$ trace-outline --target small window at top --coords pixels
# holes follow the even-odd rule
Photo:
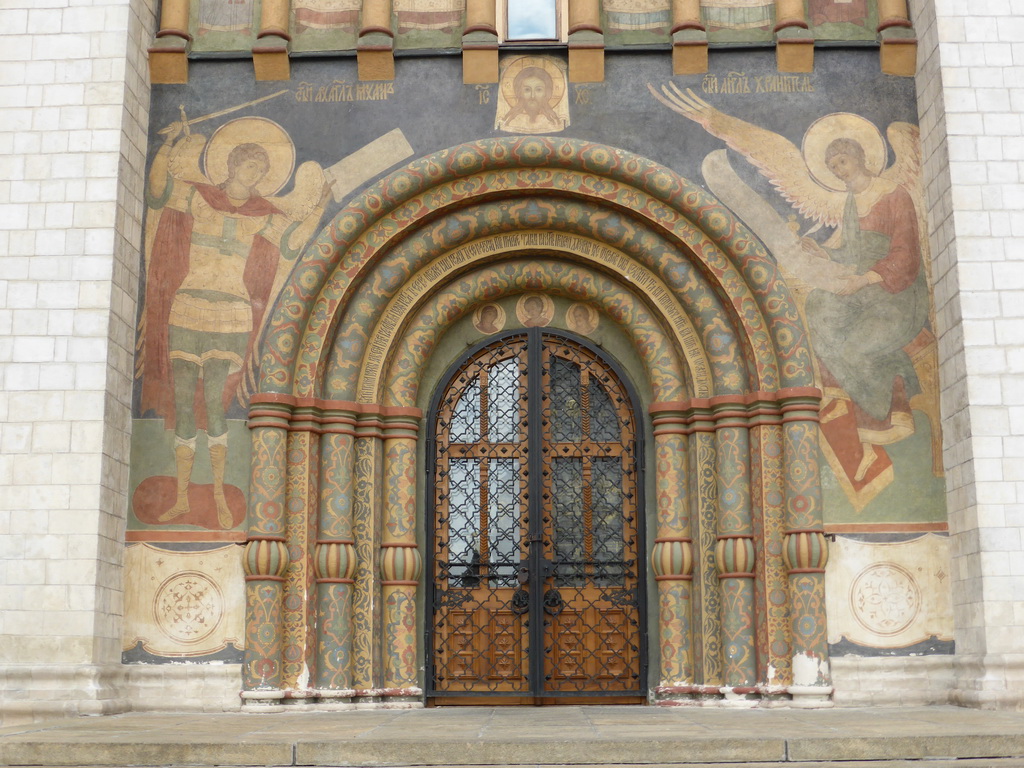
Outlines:
[[[555,41],[564,40],[565,36],[560,28],[559,19],[562,0],[504,0],[506,13],[504,15],[505,27],[503,39],[510,42]]]

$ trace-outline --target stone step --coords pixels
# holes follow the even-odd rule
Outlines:
[[[984,712],[946,707],[902,709],[767,710],[671,709],[645,707],[463,708],[262,714],[135,714],[75,719],[0,729],[0,766],[106,766],[117,768],[160,766],[326,766],[330,767],[481,766],[705,766],[821,768],[1024,768],[1024,713]]]

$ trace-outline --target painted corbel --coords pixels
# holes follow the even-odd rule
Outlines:
[[[886,74],[909,77],[916,75],[917,45],[916,34],[909,16],[906,0],[879,0],[879,24],[877,29],[881,44],[881,71]]]
[[[289,31],[290,7],[290,0],[263,0],[261,12],[260,30],[252,50],[256,81],[277,81],[290,80],[289,49],[291,38]]]
[[[673,57],[673,75],[706,73],[708,69],[708,40],[706,30],[701,21],[699,0],[673,0],[672,6],[673,20],[672,33]]]
[[[569,60],[569,81],[575,83],[585,83],[604,82],[604,36],[600,21],[600,0],[569,0],[569,31],[568,38]]]
[[[776,24],[774,29],[777,57],[777,67],[780,72],[812,72],[814,59],[814,40],[809,28],[805,13],[804,0],[776,0]]]
[[[491,0],[468,0],[466,11],[466,25],[462,39],[463,84],[489,84],[498,82],[498,35],[496,25],[496,4]]]
[[[394,56],[394,32],[392,26],[392,0],[362,0],[361,22],[357,47],[357,62],[358,80],[363,81],[383,81],[394,80],[395,75]]]
[[[190,20],[190,0],[164,0],[161,7],[160,27],[153,45],[148,50],[150,74],[150,82],[154,84],[179,84],[188,82],[188,54],[192,37],[189,32]]]

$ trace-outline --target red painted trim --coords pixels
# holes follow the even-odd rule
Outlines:
[[[360,37],[367,34],[376,33],[381,33],[394,38],[394,34],[391,28],[377,25],[370,25],[360,29],[359,34]]]
[[[130,530],[125,533],[125,542],[175,542],[220,541],[232,543],[241,543],[246,541],[246,533],[242,531],[217,532],[209,531],[162,531],[140,530]]]
[[[656,537],[653,543],[668,543],[673,542],[688,543],[692,543],[693,539],[689,537]]]
[[[319,584],[353,584],[356,582],[352,579],[334,578],[316,578],[315,581]]]
[[[933,523],[873,523],[825,525],[823,533],[830,534],[857,533],[873,533],[892,532],[896,533],[933,532],[947,532],[949,528],[947,522],[935,522]]]
[[[253,534],[245,541],[249,542],[268,541],[274,541],[282,543],[287,543],[286,537],[254,534]]]
[[[355,545],[355,540],[344,540],[322,539],[317,538],[315,542],[316,545],[330,545],[334,544],[341,545]]]
[[[693,577],[691,573],[686,575],[671,575],[655,576],[655,582],[666,581],[692,581]]]
[[[797,574],[804,574],[817,573],[824,574],[826,569],[806,568],[799,568],[797,569],[792,569],[787,572],[788,575]]]
[[[261,39],[266,37],[273,36],[279,37],[291,42],[292,38],[288,31],[280,28],[271,27],[260,31],[257,35],[257,39]]]
[[[245,582],[257,581],[261,581],[284,582],[286,578],[282,577],[273,576],[255,575],[245,575]]]
[[[166,28],[159,31],[155,34],[155,38],[172,37],[177,37],[191,42],[193,38],[187,31],[174,28]],[[166,49],[154,49],[157,51],[162,51],[166,52]]]
[[[899,27],[913,29],[913,24],[907,19],[896,17],[894,17],[880,22],[877,27],[877,31],[881,32],[886,29],[894,27]],[[885,41],[888,42],[896,42],[894,41]]]
[[[381,548],[416,548],[417,544],[414,542],[411,543],[407,542],[385,542],[381,544]]]
[[[592,31],[603,35],[603,29],[598,25],[586,23],[582,23],[575,25],[569,29],[569,35],[582,31]]]
[[[419,581],[410,581],[412,580],[404,581],[398,581],[382,580],[382,586],[419,586]]]
[[[492,25],[482,24],[475,24],[468,26],[464,29],[463,34],[466,34],[474,32],[483,32],[497,35],[496,27]]]
[[[806,21],[798,19],[789,19],[778,22],[773,28],[773,32],[777,33],[781,30],[789,28],[793,28],[808,29],[809,27]]]
[[[706,27],[698,21],[689,21],[685,22],[682,22],[672,27],[669,34],[675,34],[676,32],[688,30],[694,30],[706,32]],[[696,41],[692,41],[688,44],[707,44],[706,42]]]

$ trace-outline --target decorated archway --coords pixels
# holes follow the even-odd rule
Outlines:
[[[532,137],[489,140],[462,145],[415,161],[355,199],[307,250],[281,294],[265,334],[258,390],[249,407],[253,445],[247,553],[247,632],[243,698],[254,704],[295,696],[337,702],[422,700],[422,500],[418,486],[424,371],[451,329],[485,303],[530,294],[583,304],[628,338],[638,363],[630,374],[651,392],[645,429],[651,438],[652,490],[646,512],[654,535],[645,557],[656,585],[657,618],[651,641],[649,695],[657,700],[731,696],[792,698],[795,703],[822,704],[830,693],[825,627],[823,572],[826,556],[818,475],[817,408],[808,343],[794,303],[771,257],[745,227],[709,194],[658,164],[621,150],[576,140]]]

